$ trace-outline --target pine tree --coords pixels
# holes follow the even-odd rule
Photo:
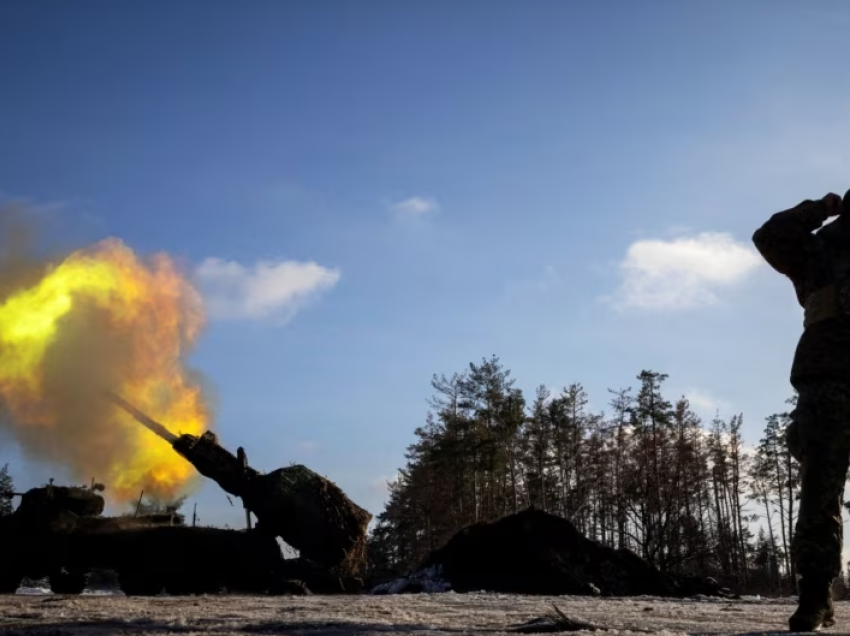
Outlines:
[[[764,507],[769,526],[771,541],[775,541],[775,553],[782,556],[781,566],[792,587],[795,576],[794,565],[790,557],[790,548],[795,521],[795,502],[798,497],[799,485],[799,466],[790,453],[785,435],[786,428],[790,421],[790,415],[785,413],[771,415],[767,417],[763,436],[760,442],[750,471],[754,498]],[[778,540],[773,536],[773,512],[777,512],[779,536]],[[789,402],[793,404],[793,397]]]
[[[9,472],[8,464],[4,464],[0,469],[0,516],[5,516],[13,513],[13,505],[11,495],[14,491],[14,485],[13,480]]]
[[[529,504],[546,511],[553,511],[554,505],[556,484],[551,474],[552,429],[546,406],[551,396],[550,391],[542,384],[537,390],[531,414],[523,431],[520,443],[520,450],[523,459],[525,482]]]
[[[637,441],[636,464],[637,490],[633,493],[640,496],[637,505],[639,529],[642,540],[642,555],[662,570],[666,572],[668,555],[667,534],[671,523],[669,487],[671,425],[673,417],[671,404],[661,395],[661,385],[669,377],[665,374],[644,370],[637,377],[641,384],[632,413],[633,424]]]
[[[754,556],[753,561],[754,569],[753,578],[755,583],[767,590],[772,590],[776,588],[776,583],[779,577],[779,573],[778,560],[775,547],[768,538],[762,526],[759,530],[754,548]]]
[[[613,515],[615,519],[617,540],[616,547],[621,549],[629,547],[627,506],[626,505],[627,494],[626,487],[628,476],[627,464],[630,450],[630,437],[627,430],[633,399],[630,388],[617,390],[607,389],[612,398],[609,404],[613,410],[613,417],[609,424],[609,428],[613,436],[612,444],[614,483],[611,495],[612,504],[615,509]]]

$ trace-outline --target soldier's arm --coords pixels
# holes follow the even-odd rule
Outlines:
[[[802,271],[807,243],[813,242],[812,232],[821,227],[824,221],[831,216],[837,214],[840,204],[840,197],[831,194],[817,201],[807,200],[790,209],[776,213],[755,232],[752,239],[757,249],[772,268],[789,277],[794,278]]]

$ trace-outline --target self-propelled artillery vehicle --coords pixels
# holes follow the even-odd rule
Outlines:
[[[51,484],[22,494],[20,504],[11,515],[0,517],[0,543],[5,551],[0,563],[0,593],[14,593],[24,578],[48,580],[54,593],[75,594],[84,591],[89,573],[99,570],[115,572],[121,590],[128,595],[182,594],[217,593],[223,590],[251,593],[274,593],[285,590],[289,577],[285,572],[285,562],[275,538],[257,532],[186,526],[182,515],[174,513],[133,516],[103,517],[104,499],[95,490],[85,487],[56,486]]]
[[[256,531],[272,537],[278,537],[300,552],[301,556],[336,572],[342,577],[357,577],[365,562],[366,531],[372,515],[349,499],[337,485],[303,465],[295,464],[266,473],[262,473],[248,465],[244,450],[240,448],[236,456],[220,445],[214,433],[207,432],[199,436],[186,434],[176,435],[114,393],[106,392],[106,397],[136,420],[158,436],[195,467],[198,472],[216,482],[224,491],[242,499],[245,509],[257,517]]]

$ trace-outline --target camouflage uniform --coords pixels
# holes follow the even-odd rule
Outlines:
[[[829,581],[840,573],[842,542],[842,502],[850,455],[850,212],[814,235],[830,214],[824,201],[804,201],[793,208],[773,215],[752,237],[756,247],[769,264],[793,282],[799,304],[805,309],[804,331],[797,345],[791,372],[791,382],[798,392],[798,399],[787,434],[791,453],[801,464],[801,502],[792,548],[797,570],[803,579]]]
[[[831,580],[840,574],[843,530],[842,525],[843,494],[850,460],[850,384],[844,381],[823,380],[817,383],[803,384],[799,394],[797,406],[792,414],[792,423],[788,430],[788,442],[792,455],[801,463],[802,487],[800,510],[792,544],[792,553],[798,571],[803,577],[814,576]]]

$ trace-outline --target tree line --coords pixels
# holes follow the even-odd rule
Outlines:
[[[785,411],[767,417],[762,437],[755,447],[746,446],[742,436],[743,414],[702,422],[684,396],[670,402],[662,389],[668,375],[648,370],[640,371],[636,388],[609,389],[608,413],[593,413],[588,408],[589,395],[580,383],[571,384],[555,395],[543,385],[528,400],[497,356],[493,356],[459,374],[433,376],[430,410],[405,455],[406,463],[389,487],[389,499],[369,536],[370,565],[377,570],[406,572],[463,528],[473,523],[491,521],[531,506],[570,519],[585,535],[611,547],[631,549],[666,573],[715,577],[742,590],[790,593],[795,574],[789,553],[799,499],[799,467],[787,448],[784,432],[797,397],[790,397]]]

